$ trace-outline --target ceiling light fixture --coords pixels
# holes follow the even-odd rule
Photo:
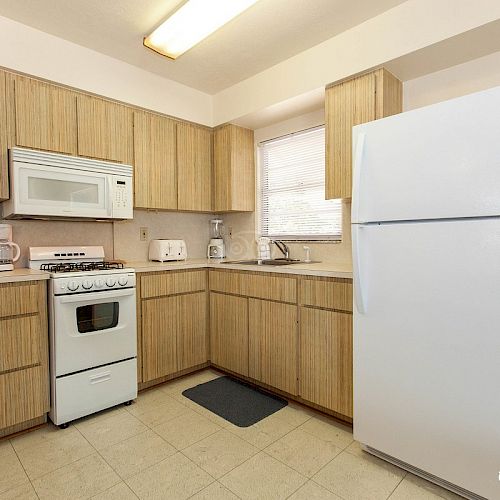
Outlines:
[[[237,16],[259,0],[187,0],[168,18],[148,36],[144,38],[143,42],[145,46],[171,59],[175,59],[194,46]]]

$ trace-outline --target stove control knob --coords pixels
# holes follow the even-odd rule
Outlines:
[[[113,287],[116,283],[116,282],[115,278],[110,277],[106,279],[106,285],[109,287]]]
[[[74,281],[70,281],[67,286],[68,286],[68,290],[72,291],[76,291],[79,287],[79,283],[73,280]]]
[[[88,280],[84,280],[82,284],[82,287],[86,290],[87,290],[91,289],[93,285],[92,281]]]
[[[102,288],[104,285],[104,281],[101,279],[97,279],[94,283],[97,288]]]
[[[120,276],[118,280],[119,285],[121,286],[125,286],[128,282],[128,280],[126,276]]]

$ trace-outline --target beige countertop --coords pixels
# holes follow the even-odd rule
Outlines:
[[[292,264],[284,266],[272,266],[237,264],[226,263],[223,261],[217,261],[205,259],[189,259],[185,261],[158,262],[142,261],[126,262],[126,266],[133,268],[139,273],[187,269],[205,268],[228,269],[233,270],[267,272],[285,274],[317,276],[329,277],[346,278],[352,279],[352,266],[349,264],[325,263],[297,264]]]
[[[27,281],[40,280],[47,280],[50,276],[48,272],[26,268],[17,268],[12,271],[4,271],[0,272],[0,283],[7,283]]]

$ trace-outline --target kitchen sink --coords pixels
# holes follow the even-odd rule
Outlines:
[[[305,262],[299,259],[293,259],[280,258],[276,259],[269,259],[261,260],[255,259],[247,260],[229,261],[225,261],[220,264],[230,264],[253,265],[263,265],[278,266],[294,264],[305,263]]]

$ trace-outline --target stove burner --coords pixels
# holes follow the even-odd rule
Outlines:
[[[61,263],[50,263],[40,265],[40,270],[56,273],[91,271],[103,271],[117,269],[123,269],[123,264],[118,262],[80,262],[76,263],[68,262],[63,262]]]

